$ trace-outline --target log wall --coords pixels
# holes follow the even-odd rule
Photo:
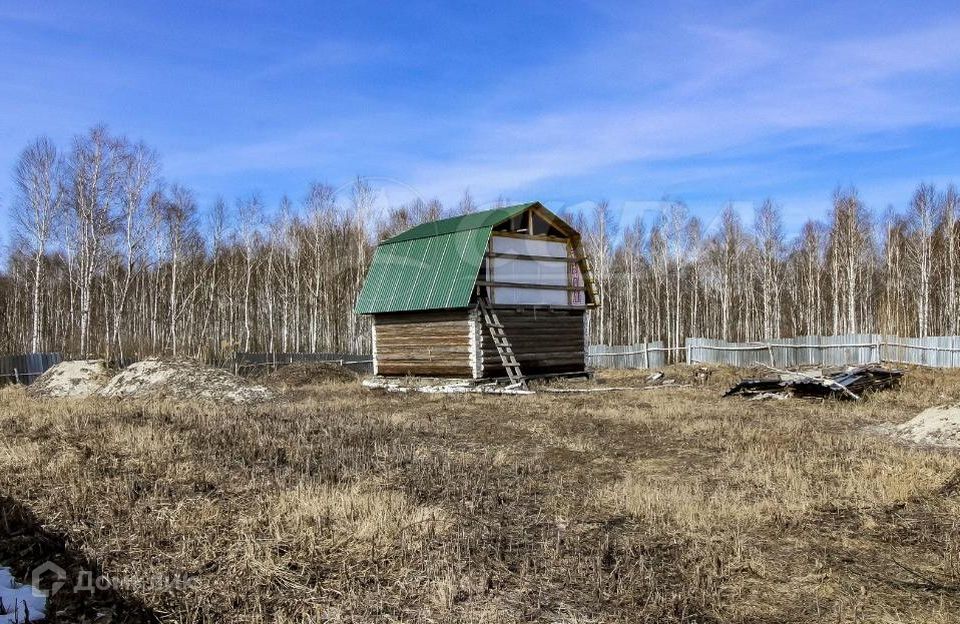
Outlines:
[[[402,376],[406,375],[469,378],[506,377],[498,351],[476,310],[451,310],[447,311],[381,314],[374,315],[374,356],[377,375]],[[528,308],[497,308],[496,312],[524,373],[530,375],[586,371],[586,352],[584,334],[584,313],[580,310],[548,310]]]
[[[468,378],[474,377],[471,334],[475,329],[467,309],[430,312],[374,314],[374,348],[375,370],[378,375],[401,376],[405,375]]]
[[[579,310],[558,310],[497,308],[496,312],[525,375],[578,372],[586,370],[585,360],[584,313]],[[500,377],[506,375],[500,357],[487,328],[483,327],[481,333],[482,377]]]

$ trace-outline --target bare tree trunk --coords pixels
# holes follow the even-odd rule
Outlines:
[[[15,169],[14,179],[16,188],[15,209],[16,223],[32,247],[33,272],[31,306],[30,350],[35,353],[41,349],[41,328],[42,308],[41,299],[44,257],[51,230],[62,209],[61,167],[60,158],[53,142],[44,136],[33,141],[21,154]]]

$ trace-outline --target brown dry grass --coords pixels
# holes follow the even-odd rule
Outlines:
[[[716,369],[704,386],[647,391],[523,396],[395,395],[363,390],[357,383],[324,383],[283,402],[255,407],[72,400],[35,401],[16,389],[0,390],[0,493],[18,501],[71,547],[114,577],[189,574],[194,582],[175,591],[131,588],[129,598],[152,608],[162,622],[422,621],[443,622],[940,622],[957,621],[960,610],[960,490],[954,478],[959,456],[951,451],[910,447],[864,433],[866,425],[905,421],[925,406],[960,397],[960,374],[912,370],[901,389],[873,396],[863,403],[757,402],[717,398],[737,372]],[[609,373],[598,381],[609,385],[640,385],[641,373]],[[697,383],[688,369],[672,371]],[[78,599],[61,593],[54,603]]]

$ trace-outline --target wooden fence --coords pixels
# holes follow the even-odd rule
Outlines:
[[[658,368],[666,365],[668,349],[664,345],[663,340],[633,345],[588,345],[587,362],[589,368],[629,369],[642,368]]]
[[[16,355],[0,356],[0,384],[7,383],[18,383],[29,384],[49,368],[61,362],[63,358],[60,353],[30,353]]]

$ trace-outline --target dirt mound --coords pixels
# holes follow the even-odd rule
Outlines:
[[[108,382],[112,374],[103,360],[73,360],[61,362],[47,370],[27,388],[27,392],[30,396],[47,398],[68,397],[87,397],[97,392]]]
[[[360,375],[349,369],[333,363],[298,363],[281,367],[265,376],[262,381],[269,385],[293,388],[332,382],[346,383],[356,381]]]
[[[98,396],[121,398],[154,398],[184,400],[199,399],[237,403],[255,403],[273,398],[273,392],[262,386],[254,385],[239,377],[222,369],[207,367],[195,360],[183,358],[175,359],[148,358],[131,365],[115,376],[98,392]]]
[[[928,408],[909,421],[895,427],[893,433],[909,441],[920,444],[955,447],[960,447],[960,404],[953,404]]]

